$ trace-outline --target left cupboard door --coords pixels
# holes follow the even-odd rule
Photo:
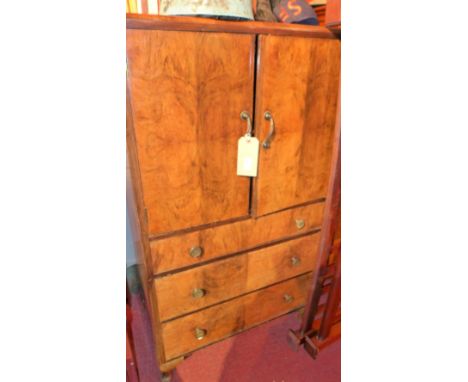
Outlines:
[[[148,220],[148,232],[151,236],[248,216],[250,195],[250,178],[237,176],[237,140],[246,133],[247,123],[239,117],[244,110],[252,117],[253,103],[255,40],[254,35],[144,30],[127,30],[127,80],[130,97],[132,121],[141,178],[142,192]]]

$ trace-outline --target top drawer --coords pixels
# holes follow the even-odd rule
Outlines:
[[[281,239],[305,233],[320,228],[322,221],[324,203],[321,202],[280,212],[255,219],[253,218],[162,239],[151,241],[151,262],[153,274],[157,274],[201,263],[218,257],[251,249],[264,244],[269,244]]]

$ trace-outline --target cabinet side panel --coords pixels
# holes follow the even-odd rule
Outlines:
[[[126,159],[126,194],[127,210],[132,239],[139,271],[139,275],[144,293],[145,304],[151,318],[152,330],[155,343],[156,358],[156,362],[159,367],[164,363],[165,359],[164,350],[162,344],[161,331],[158,316],[153,313],[157,310],[157,299],[150,280],[150,272],[148,268],[150,252],[146,220],[144,216],[144,212],[139,165],[136,153],[136,148],[133,125],[133,121],[132,104],[127,82],[126,119],[126,138],[127,142]]]

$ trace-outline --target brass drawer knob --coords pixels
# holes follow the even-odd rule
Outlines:
[[[204,296],[205,296],[206,292],[204,289],[198,288],[194,288],[192,292],[193,299],[194,298],[200,298]]]
[[[195,331],[195,337],[199,340],[201,340],[206,336],[207,332],[206,330],[200,328],[196,328]]]
[[[292,296],[288,294],[284,294],[283,298],[285,302],[290,303],[294,300],[293,296]]]
[[[197,246],[196,247],[192,247],[189,252],[189,254],[191,257],[196,258],[201,257],[203,253],[203,249],[201,247]]]
[[[300,259],[299,257],[294,256],[291,258],[291,262],[292,266],[296,266],[300,265],[301,260]]]
[[[302,219],[297,219],[295,220],[296,226],[299,230],[300,229],[304,228],[305,224],[305,221]]]

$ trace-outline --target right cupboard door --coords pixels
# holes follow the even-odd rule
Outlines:
[[[339,40],[260,35],[259,40],[255,117],[256,135],[260,141],[260,150],[258,176],[254,182],[254,193],[253,206],[255,215],[260,216],[290,207],[325,198],[329,180],[340,74],[340,44]],[[274,122],[274,132],[269,139],[270,131]],[[264,118],[267,111],[272,118]]]

